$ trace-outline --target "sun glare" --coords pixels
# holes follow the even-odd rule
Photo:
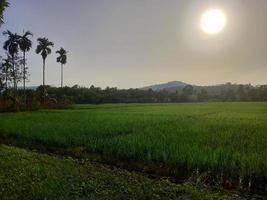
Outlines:
[[[219,32],[225,27],[226,19],[224,14],[221,10],[215,9],[210,9],[203,14],[201,18],[201,27],[204,32],[210,34],[214,34]]]

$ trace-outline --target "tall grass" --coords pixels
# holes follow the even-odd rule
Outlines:
[[[84,146],[88,151],[112,155],[118,158],[160,161],[172,166],[183,167],[189,170],[199,169],[204,171],[208,169],[220,173],[226,173],[232,176],[251,177],[256,176],[267,177],[267,103],[193,103],[191,104],[124,104],[95,106],[91,105],[77,106],[72,110],[45,110],[36,112],[14,113],[8,113],[0,114],[0,134],[8,134],[38,141],[48,144],[66,147],[71,146]]]

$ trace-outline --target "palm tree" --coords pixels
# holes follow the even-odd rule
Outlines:
[[[23,53],[23,83],[24,99],[24,103],[26,103],[25,88],[26,72],[26,52],[30,51],[30,50],[32,46],[32,41],[27,37],[32,36],[34,35],[29,31],[26,31],[20,38],[19,42],[19,46],[21,50]]]
[[[12,68],[12,60],[10,56],[8,55],[7,54],[7,58],[3,59],[2,62],[3,73],[5,73],[5,88],[7,91],[8,87],[8,82],[11,66]]]
[[[8,40],[5,41],[4,44],[3,48],[8,52],[11,57],[12,61],[13,74],[14,86],[14,90],[18,89],[17,88],[16,72],[15,65],[15,58],[18,53],[19,49],[19,44],[20,36],[15,33],[13,33],[8,30],[4,32],[3,31],[3,35],[7,35],[8,36]]]
[[[43,61],[43,93],[45,99],[45,62],[48,55],[51,54],[52,51],[51,48],[52,47],[54,46],[54,43],[50,41],[46,38],[38,38],[37,40],[39,44],[37,45],[36,52],[37,54],[41,54]]]
[[[63,48],[59,48],[61,49],[55,52],[60,55],[57,57],[57,62],[61,63],[61,89],[63,86],[63,64],[64,66],[67,62],[67,51]]]

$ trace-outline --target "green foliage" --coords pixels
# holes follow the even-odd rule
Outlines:
[[[64,66],[67,62],[67,51],[65,49],[61,48],[59,48],[61,49],[55,52],[60,55],[57,57],[57,62],[61,63],[61,89],[63,86],[63,64]]]
[[[0,27],[3,22],[4,24],[3,14],[5,10],[9,5],[9,4],[7,0],[0,0]]]
[[[159,161],[172,166],[189,170],[212,171],[216,173],[223,173],[231,177],[238,177],[247,178],[260,177],[267,181],[267,144],[267,103],[198,103],[194,104],[143,104],[130,105],[124,104],[95,106],[91,105],[78,106],[72,110],[43,111],[12,114],[0,114],[1,128],[1,133],[40,142],[49,145],[54,145],[63,147],[78,146],[86,147],[89,152],[96,152],[109,155],[121,159],[132,159],[148,161]]]
[[[60,55],[57,57],[57,62],[58,62],[64,65],[67,63],[67,51],[65,49],[61,48],[59,48],[61,49],[55,52]]]
[[[48,55],[52,53],[51,47],[55,46],[54,45],[54,43],[50,41],[46,38],[39,38],[37,39],[38,43],[36,50],[37,55],[38,54],[42,54],[41,55],[43,59],[44,61]]]
[[[14,57],[19,51],[19,44],[20,36],[18,34],[14,33],[10,32],[12,31],[6,30],[8,31],[3,32],[3,35],[7,36],[8,38],[4,43],[3,47],[5,51],[6,50],[11,56],[12,57]]]
[[[32,46],[32,42],[29,38],[30,35],[32,38],[33,34],[29,31],[27,31],[21,36],[20,37],[19,42],[19,46],[22,52],[25,52],[30,51],[30,50]]]

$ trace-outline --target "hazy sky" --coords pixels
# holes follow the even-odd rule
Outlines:
[[[14,0],[10,0],[11,5],[5,14],[6,24],[1,27],[1,32],[8,29],[14,32],[22,33],[23,29],[32,31],[34,35],[34,48],[28,56],[28,64],[31,76],[28,85],[40,85],[42,81],[42,63],[41,56],[34,53],[37,37],[47,37],[55,43],[54,52],[62,46],[69,51],[68,62],[65,68],[65,84],[71,86],[75,84],[86,86],[93,84],[100,87],[111,86],[122,88],[137,87],[174,80],[178,80],[193,84],[206,85],[229,82],[260,84],[267,84],[267,0],[261,0],[156,0]],[[217,8],[222,10],[227,18],[227,24],[223,31],[215,35],[209,35],[201,31],[200,24],[200,16],[210,8]],[[56,58],[54,54],[47,57],[47,84],[60,86],[60,65],[56,63]],[[0,36],[0,43],[4,41],[4,36]]]

